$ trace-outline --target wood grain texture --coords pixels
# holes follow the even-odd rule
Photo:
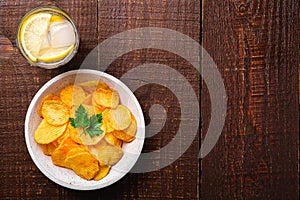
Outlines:
[[[9,39],[6,37],[4,37],[0,32],[0,59],[9,59],[13,54],[14,56],[15,51],[16,51]]]
[[[1,156],[0,163],[0,199],[199,199],[199,162],[198,158],[199,144],[199,137],[196,138],[188,150],[183,156],[171,165],[161,170],[142,174],[129,174],[113,185],[100,190],[85,192],[66,189],[52,182],[39,171],[32,161],[26,148],[24,137],[24,121],[26,112],[32,98],[39,88],[46,82],[55,76],[66,71],[79,68],[86,55],[99,43],[115,34],[134,28],[152,26],[169,28],[184,33],[199,42],[200,38],[200,5],[199,1],[182,0],[170,1],[161,0],[157,1],[141,0],[121,0],[113,1],[105,0],[79,1],[75,0],[57,1],[30,1],[16,0],[8,1],[0,0],[0,68],[1,72],[0,81],[1,94],[0,101],[0,152]],[[80,35],[80,47],[77,54],[70,63],[58,69],[48,70],[32,67],[25,61],[16,48],[15,42],[17,25],[24,14],[33,8],[42,5],[53,5],[65,10],[74,20],[77,25]],[[150,151],[158,149],[170,142],[176,133],[180,122],[178,116],[180,109],[177,99],[169,90],[162,86],[156,85],[148,85],[138,89],[135,93],[142,106],[147,123],[151,122],[147,112],[154,103],[163,105],[169,116],[165,127],[155,136],[146,140],[144,151]],[[118,77],[127,71],[141,64],[151,62],[165,64],[180,72],[191,84],[195,92],[199,94],[199,74],[188,62],[177,55],[156,49],[145,49],[125,54],[110,65],[106,72]]]
[[[272,1],[262,0],[248,1],[218,0],[212,1],[204,0],[203,15],[203,37],[202,44],[215,60],[223,77],[227,93],[228,106],[225,125],[221,137],[212,152],[202,160],[201,195],[202,199],[298,199],[299,195],[298,184],[298,149],[299,139],[298,80],[298,65],[299,61],[298,46],[298,32],[299,0],[286,0]],[[203,138],[209,122],[209,107],[210,103],[207,91],[204,84],[201,97]]]
[[[104,0],[99,3],[98,13],[99,15],[99,43],[115,34],[128,30],[141,27],[158,27],[169,28],[186,34],[199,42],[200,20],[200,4],[196,1],[164,1],[160,0],[152,1],[146,1],[138,0],[128,1],[120,0],[114,1]],[[107,189],[112,193],[118,189],[123,199],[195,199],[199,198],[199,162],[197,158],[199,147],[199,138],[196,138],[187,152],[179,159],[171,165],[158,171],[141,174],[129,174],[128,179],[124,179],[123,188],[113,186]],[[180,112],[180,108],[175,96],[169,90],[162,86],[151,84],[138,89],[135,93],[142,106],[146,120],[146,124],[150,122],[148,111],[151,106],[156,103],[161,104],[166,109],[168,117],[166,124],[162,130],[155,136],[146,139],[143,152],[147,152],[156,150],[168,144],[172,139],[176,133],[180,122],[178,118]],[[106,71],[114,76],[119,77],[134,67],[147,63],[159,63],[169,66],[183,74],[193,86],[195,91],[199,91],[199,73],[185,60],[174,54],[156,49],[144,49],[127,53],[116,60],[112,64]],[[154,76],[155,72],[149,72],[150,76]],[[133,177],[135,180],[135,184],[131,184]],[[100,194],[109,197],[104,192]]]

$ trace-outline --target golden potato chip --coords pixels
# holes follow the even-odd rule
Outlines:
[[[47,100],[43,103],[42,110],[42,114],[45,120],[50,124],[56,126],[62,125],[69,121],[69,110],[67,106],[61,101],[53,100]]]
[[[101,141],[96,145],[94,145],[86,146],[88,150],[91,154],[92,155],[97,159],[98,159],[98,150],[96,146],[97,146],[101,143],[103,142]]]
[[[104,120],[104,117],[102,121],[102,126],[103,128],[102,129],[106,132],[110,132],[114,131],[114,130],[110,124],[108,120]]]
[[[72,107],[74,105],[79,105],[86,97],[84,90],[79,86],[77,85],[72,85],[65,87],[62,91],[61,89],[60,96],[61,100],[69,107]]]
[[[99,81],[90,81],[86,82],[80,83],[78,85],[84,89],[87,94],[91,94],[97,90],[108,90],[110,89],[108,85],[106,83]]]
[[[48,144],[47,143],[48,150],[48,154],[51,155],[64,139],[64,138],[68,137],[69,134],[67,129],[62,135],[52,142]]]
[[[116,108],[119,103],[119,96],[118,92],[117,92],[113,90],[106,90],[98,89],[94,92],[93,97],[95,102],[99,105],[106,107],[112,108]]]
[[[70,150],[74,148],[78,148],[80,145],[76,143],[72,140],[70,136],[66,137],[65,137],[58,147],[53,151],[52,156],[51,154],[53,164],[64,167],[68,167],[68,166],[65,161],[66,159],[67,154]]]
[[[106,132],[104,139],[105,137],[105,141],[111,145],[118,146],[116,147],[121,147],[122,145],[122,140],[121,140],[114,136],[115,135],[111,132],[107,133]]]
[[[94,81],[90,81],[79,83],[78,85],[82,87],[88,86],[91,87],[97,87],[97,86],[99,82],[100,81],[98,81],[92,80]]]
[[[82,144],[82,142],[79,136],[79,134],[76,128],[74,128],[70,123],[67,128],[69,132],[71,139],[75,142],[79,144]]]
[[[104,139],[105,140],[101,140],[98,144],[89,146],[87,146],[88,151],[99,161],[100,165],[100,166],[105,165],[111,166],[117,162],[119,161],[123,154],[122,149],[119,147],[118,147],[111,145]]]
[[[112,132],[114,130],[111,125],[110,118],[111,120],[111,116],[109,112],[109,109],[105,109],[102,113],[102,127],[103,127],[102,129],[106,132]]]
[[[47,143],[48,151],[49,155],[53,155],[52,154],[56,149],[59,145],[57,142],[58,141],[53,141],[55,142],[52,142],[48,144]]]
[[[85,99],[83,99],[82,104],[89,105],[90,106],[94,105],[92,103],[92,94],[88,94],[90,95],[87,95]]]
[[[98,145],[94,148],[97,148],[98,152],[98,160],[102,163],[109,166],[113,166],[115,164],[122,158],[123,154],[122,148],[108,144],[105,142],[106,143],[101,143],[101,145]]]
[[[97,90],[109,90],[110,88],[107,84],[101,81],[99,81],[97,85]]]
[[[134,140],[135,138],[136,137],[128,134],[127,134],[123,131],[116,130],[111,133],[117,138],[123,141],[128,143]]]
[[[106,107],[99,105],[96,103],[94,98],[92,96],[92,105],[94,106],[94,110],[96,114],[97,114],[101,113],[105,111]]]
[[[66,128],[66,131],[59,137],[53,142],[51,143],[56,143],[57,147],[58,146],[63,142],[61,141],[65,140],[65,138],[70,137],[69,132]],[[68,128],[69,123],[67,126]]]
[[[115,108],[117,109],[113,109],[109,110],[108,115],[108,120],[110,123],[111,127],[115,130],[123,130],[130,126],[132,120],[131,119],[131,114],[127,107],[123,105],[119,105]]]
[[[38,109],[38,114],[40,117],[44,117],[42,115],[42,109],[43,103],[47,100],[60,100],[60,97],[56,95],[52,94],[49,94],[45,96],[41,102]]]
[[[89,117],[96,114],[95,111],[94,106],[90,105],[82,104],[82,105],[88,113],[88,115]]]
[[[134,140],[135,138],[136,133],[137,129],[136,120],[134,116],[132,114],[131,116],[132,122],[129,126],[129,127],[121,131],[117,130],[114,130],[112,133],[115,137],[125,142],[130,142]]]
[[[106,165],[102,165],[100,164],[99,170],[98,172],[93,179],[96,181],[100,180],[107,176],[111,168],[111,167]]]
[[[41,147],[44,154],[49,156],[50,155],[51,155],[48,150],[48,145],[50,144],[42,144]]]
[[[102,113],[106,108],[102,106],[99,105],[95,105],[94,108],[96,114]]]
[[[35,141],[40,144],[48,144],[52,142],[62,135],[65,131],[67,126],[67,124],[65,124],[61,126],[54,126],[50,124],[44,119],[43,119],[40,124],[35,131],[34,136]]]
[[[79,134],[79,137],[83,145],[94,145],[98,143],[100,141],[101,141],[105,134],[105,132],[104,132],[98,136],[93,136],[92,139],[88,133],[83,133],[83,129],[80,127],[78,128],[76,128]]]
[[[97,160],[91,154],[87,152],[83,152],[70,156],[67,157],[65,162],[67,166],[73,170],[76,174],[83,178],[87,180],[91,180],[97,174],[99,170],[99,164]]]
[[[66,156],[66,158],[70,157],[83,152],[89,152],[83,147],[85,146],[77,146],[79,147],[75,147],[69,150]]]
[[[91,94],[96,90],[98,83],[98,81],[87,81],[89,82],[85,82],[78,84],[78,85],[83,88],[83,89],[87,94]]]

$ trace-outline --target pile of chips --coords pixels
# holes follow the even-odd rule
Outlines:
[[[137,123],[135,117],[128,108],[120,103],[120,98],[118,92],[108,86],[106,83],[98,81],[91,81],[68,86],[61,90],[59,94],[49,94],[44,97],[37,111],[42,120],[35,131],[34,136],[35,141],[40,145],[45,155],[51,156],[53,164],[59,166],[71,169],[79,176],[87,180],[99,180],[105,177],[109,172],[112,166],[116,164],[123,156],[123,152],[122,148],[123,142],[132,142],[135,138],[137,127]],[[94,115],[102,113],[102,121],[96,129],[101,129],[101,134],[91,136],[87,134],[83,127],[74,127],[70,121],[70,118],[75,118],[79,107],[83,108],[89,118]]]

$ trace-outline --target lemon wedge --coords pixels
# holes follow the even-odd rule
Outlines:
[[[38,56],[45,37],[47,37],[49,24],[50,24],[50,20],[52,16],[50,13],[39,13],[31,16],[23,22],[21,26],[20,37],[20,42],[22,45],[25,52],[28,56],[31,61],[36,62]]]
[[[55,15],[54,14],[51,18],[50,22],[52,23],[53,22],[64,22],[65,19],[61,16]]]
[[[37,59],[40,61],[47,62],[53,62],[62,59],[68,55],[74,48],[74,45],[68,47],[54,48],[51,47],[43,49],[39,52],[39,55]]]

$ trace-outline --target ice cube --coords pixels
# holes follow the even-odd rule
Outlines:
[[[56,48],[64,47],[73,45],[74,43],[75,45],[75,34],[74,29],[72,25],[69,21],[65,20],[61,22],[54,22],[50,24],[49,31],[49,38],[51,46],[51,47]]]

